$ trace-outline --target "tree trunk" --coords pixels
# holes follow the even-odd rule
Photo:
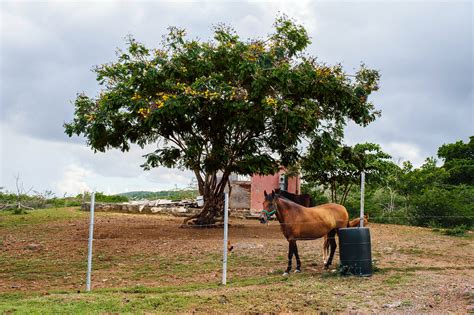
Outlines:
[[[338,203],[337,194],[337,186],[334,180],[333,181],[331,184],[332,200],[331,202],[336,203]]]
[[[223,220],[224,196],[224,191],[229,179],[229,173],[225,171],[218,182],[217,173],[211,174],[206,176],[206,180],[201,179],[202,187],[200,187],[200,193],[203,193],[204,201],[204,205],[201,211],[197,214],[185,219],[183,224],[199,227],[212,227],[216,226],[216,223]],[[200,180],[198,177],[198,183]]]
[[[347,198],[349,192],[352,186],[352,184],[348,184],[344,190],[343,196],[340,204],[343,205],[345,205]]]

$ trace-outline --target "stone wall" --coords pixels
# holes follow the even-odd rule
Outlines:
[[[202,209],[194,207],[177,204],[155,205],[125,203],[95,203],[95,212],[102,212],[126,213],[137,214],[164,214],[183,217],[191,216],[199,212]],[[247,209],[230,209],[229,213],[231,217],[246,218],[256,218],[259,213],[254,213]],[[83,203],[81,209],[84,211],[90,211],[90,203]]]
[[[193,214],[198,212],[200,210],[197,208],[193,208],[177,205],[156,206],[144,204],[118,203],[95,203],[95,211],[100,212],[136,213],[147,214],[170,214],[180,216],[190,216]],[[81,208],[85,211],[90,211],[90,203],[84,203]]]

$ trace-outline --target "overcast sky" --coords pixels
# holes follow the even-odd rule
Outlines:
[[[278,12],[285,13],[305,26],[313,40],[308,52],[322,61],[332,64],[340,62],[351,73],[362,61],[381,72],[381,88],[371,99],[382,112],[382,117],[365,129],[351,124],[346,131],[346,143],[351,144],[370,141],[378,143],[398,161],[409,160],[418,166],[429,156],[435,156],[439,145],[466,139],[474,133],[473,92],[473,5],[471,1],[438,1],[316,2],[299,0],[290,2],[182,1],[165,2],[151,1],[92,2],[0,1],[1,40],[0,185],[11,191],[15,188],[15,175],[19,173],[26,189],[32,186],[38,191],[51,190],[58,194],[76,194],[84,190],[96,189],[108,193],[138,190],[159,190],[186,186],[193,178],[190,172],[161,168],[146,173],[138,166],[143,162],[142,155],[147,152],[136,148],[125,154],[115,151],[94,154],[80,137],[67,138],[62,125],[73,118],[73,101],[77,93],[83,92],[92,97],[100,90],[91,71],[92,66],[115,60],[115,48],[124,46],[124,38],[128,33],[153,48],[158,46],[169,25],[185,27],[190,37],[197,37],[206,40],[212,36],[212,24],[223,22],[233,26],[242,38],[262,37],[271,32],[272,23]]]

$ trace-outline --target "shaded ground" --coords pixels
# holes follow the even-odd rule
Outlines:
[[[452,237],[433,232],[429,229],[391,225],[371,224],[372,252],[378,271],[370,278],[342,277],[333,271],[324,271],[321,259],[322,240],[298,242],[303,272],[284,279],[281,274],[286,264],[287,243],[281,233],[277,222],[272,222],[268,227],[251,220],[232,220],[228,235],[234,247],[228,261],[228,287],[220,287],[222,248],[222,229],[183,229],[179,227],[183,219],[153,215],[141,215],[98,213],[95,225],[93,281],[94,293],[76,293],[84,290],[87,254],[88,214],[74,209],[39,210],[26,216],[0,215],[0,313],[12,311],[27,312],[31,310],[57,312],[139,312],[143,311],[192,312],[222,311],[227,312],[289,312],[294,311],[415,313],[466,313],[474,304],[474,245],[472,234],[467,237]]]

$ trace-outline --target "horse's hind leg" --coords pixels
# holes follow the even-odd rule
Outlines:
[[[330,254],[328,259],[325,265],[325,267],[327,270],[332,263],[333,257],[337,246],[335,238],[336,230],[334,229],[327,234],[330,247]]]
[[[296,269],[295,271],[296,273],[301,272],[301,262],[299,257],[297,245],[295,240],[294,242],[294,253],[296,260]]]
[[[323,260],[323,264],[326,264],[328,259],[329,253],[329,242],[327,234],[326,236],[325,234],[324,239],[322,253]]]

